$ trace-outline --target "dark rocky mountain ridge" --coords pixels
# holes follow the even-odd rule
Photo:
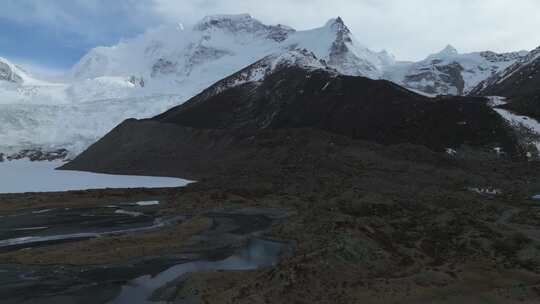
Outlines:
[[[333,70],[309,68],[295,65],[284,65],[271,71],[262,80],[250,81],[231,87],[223,86],[234,81],[225,79],[185,103],[151,119],[127,120],[63,168],[116,173],[170,175],[197,178],[244,166],[255,168],[279,166],[281,159],[291,153],[289,142],[301,142],[309,139],[305,146],[322,142],[323,150],[332,146],[333,140],[321,140],[333,136],[357,140],[365,140],[383,144],[413,144],[425,146],[436,151],[467,146],[492,151],[494,147],[504,147],[505,151],[513,155],[519,152],[518,144],[503,119],[488,106],[482,98],[460,97],[444,97],[433,99],[414,93],[388,81],[338,75]],[[283,151],[262,156],[266,144],[273,148],[268,151]],[[249,72],[249,68],[232,76],[233,80]]]

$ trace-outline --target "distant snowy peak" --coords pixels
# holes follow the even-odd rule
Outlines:
[[[363,76],[375,79],[382,78],[384,69],[389,66],[395,63],[394,58],[385,51],[378,53],[372,51],[365,47],[355,38],[350,30],[346,25],[340,16],[336,19],[332,19],[327,23],[325,27],[329,28],[334,35],[332,44],[329,51],[328,57],[329,65],[335,68],[344,75]]]
[[[447,45],[444,49],[437,53],[430,56],[430,58],[438,58],[442,59],[447,58],[454,57],[458,55],[459,55],[459,53],[457,49],[451,45]]]
[[[493,95],[511,97],[522,96],[540,93],[540,47],[539,47],[526,54],[520,51],[519,54],[524,55],[513,61],[513,63],[506,68],[493,75],[477,85],[471,92],[472,95]]]
[[[325,26],[329,27],[337,33],[339,33],[343,35],[350,35],[351,33],[350,29],[346,26],[342,18],[340,17],[336,17],[338,18],[331,19],[327,22]]]
[[[412,63],[400,63],[390,67],[385,74],[386,78],[409,88],[431,94],[438,94],[461,95],[467,94],[473,90],[479,83],[511,65],[527,54],[527,52],[523,52],[505,53],[501,54],[488,51],[484,52],[461,54],[453,46],[449,45],[439,52],[431,55],[424,60]]]
[[[237,15],[221,15],[207,16],[191,27],[186,28],[177,24],[151,30],[137,38],[125,41],[111,47],[100,47],[92,50],[73,68],[70,74],[74,82],[101,77],[121,77],[125,79],[133,78],[144,84],[129,92],[138,96],[152,96],[158,94],[192,94],[201,91],[209,85],[234,73],[270,55],[285,54],[292,50],[308,50],[330,67],[345,75],[362,76],[374,79],[388,79],[408,88],[430,94],[443,94],[460,95],[467,94],[481,82],[511,65],[527,53],[521,52],[500,54],[492,52],[461,54],[451,45],[419,62],[397,62],[393,56],[384,51],[375,52],[364,46],[353,34],[342,18],[331,19],[321,27],[309,30],[297,31],[290,27],[282,25],[267,25],[247,14]]]
[[[5,81],[18,84],[21,84],[27,79],[31,77],[21,68],[13,64],[4,58],[0,57],[0,81]]]

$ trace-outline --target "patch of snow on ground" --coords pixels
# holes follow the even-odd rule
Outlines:
[[[519,115],[513,113],[507,110],[501,109],[493,109],[502,116],[507,121],[514,126],[521,126],[525,127],[535,134],[540,136],[540,122],[534,119],[527,116]],[[540,141],[536,140],[534,143],[538,151],[540,152]]]
[[[451,148],[447,148],[446,151],[447,154],[451,156],[455,156],[457,153],[457,151],[456,150]]]
[[[120,209],[115,211],[115,214],[130,215],[128,216],[138,217],[143,215],[144,214],[139,212],[129,211]]]
[[[177,178],[115,175],[99,174],[85,172],[71,171],[60,171],[55,169],[63,164],[60,162],[32,162],[24,160],[0,163],[0,193],[50,192],[95,189],[118,188],[152,188],[179,187],[187,185],[190,181]]]
[[[135,205],[140,206],[151,206],[158,205],[161,203],[158,201],[143,201],[135,203]]]
[[[474,192],[478,194],[485,195],[493,196],[501,194],[503,192],[499,189],[491,188],[481,188],[478,187],[474,188],[468,188],[468,190]]]
[[[505,97],[495,96],[488,96],[488,105],[492,107],[495,107],[507,104],[506,98]]]
[[[426,97],[433,98],[437,97],[437,94],[431,94],[415,89],[410,88],[406,88],[406,89],[415,93]]]

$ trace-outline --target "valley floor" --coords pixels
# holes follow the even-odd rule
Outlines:
[[[93,298],[91,303],[106,302],[119,292],[121,285],[143,273],[158,273],[167,265],[212,256],[227,257],[249,239],[258,238],[286,241],[292,249],[276,266],[257,270],[198,272],[175,281],[153,294],[153,299],[195,303],[537,303],[540,297],[540,203],[529,198],[540,191],[539,164],[535,162],[517,162],[502,160],[481,161],[461,159],[409,145],[385,147],[358,141],[344,146],[337,142],[332,148],[292,152],[273,170],[258,172],[256,167],[230,171],[178,189],[160,189],[104,190],[33,194],[0,195],[0,215],[20,227],[24,223],[10,217],[25,210],[69,209],[111,218],[113,212],[105,210],[103,206],[112,205],[153,218],[169,218],[180,215],[186,216],[175,224],[151,231],[126,235],[110,235],[71,242],[45,243],[28,250],[15,246],[0,249],[0,263],[3,270],[19,267],[35,272],[51,270],[64,275],[64,280],[37,289],[30,284],[2,282],[0,303],[22,302],[21,293],[28,303],[38,303],[33,294],[44,303],[77,298],[81,304],[90,290],[72,284],[110,284],[102,298]],[[159,205],[121,205],[121,202],[160,201]],[[77,271],[94,274],[81,279],[65,281]],[[251,162],[267,161],[268,155],[252,155]],[[105,276],[91,272],[100,267],[111,269]],[[132,272],[119,267],[127,264]],[[139,225],[139,219],[129,225]]]

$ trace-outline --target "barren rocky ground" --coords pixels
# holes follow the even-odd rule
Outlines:
[[[460,158],[411,145],[384,146],[358,141],[339,142],[334,137],[312,149],[293,135],[289,141],[276,145],[275,153],[255,154],[248,161],[252,165],[241,170],[232,162],[234,169],[220,168],[221,173],[180,189],[83,191],[64,193],[7,195],[0,196],[0,215],[7,216],[20,208],[88,208],[118,202],[159,199],[162,203],[151,212],[158,215],[190,214],[190,219],[164,229],[136,235],[114,236],[35,248],[31,250],[18,249],[0,254],[0,263],[30,267],[61,267],[66,264],[81,265],[114,264],[124,260],[204,252],[216,247],[216,240],[197,243],[197,235],[208,230],[212,212],[235,212],[247,217],[243,225],[248,231],[222,230],[242,237],[216,238],[234,248],[255,231],[258,236],[293,243],[294,254],[283,257],[276,267],[250,271],[194,273],[167,286],[153,298],[189,303],[536,303],[540,297],[540,210],[538,202],[528,199],[540,190],[539,163],[505,159],[479,160],[472,155]],[[248,219],[257,214],[272,214],[274,219],[266,228]],[[254,164],[279,160],[279,166],[258,167]]]

